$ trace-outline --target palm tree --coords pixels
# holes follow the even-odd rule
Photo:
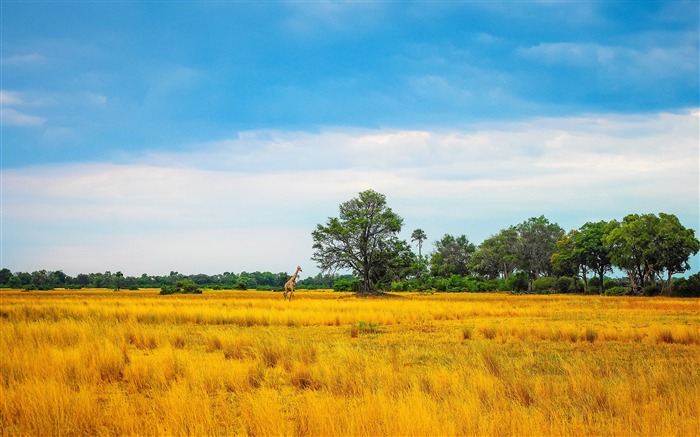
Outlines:
[[[422,229],[417,229],[412,232],[411,239],[411,241],[418,241],[419,258],[421,255],[422,242],[426,240],[427,239],[427,235],[425,233]]]

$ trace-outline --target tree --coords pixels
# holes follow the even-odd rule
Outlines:
[[[640,288],[648,284],[655,285],[657,280],[661,280],[664,271],[667,275],[664,286],[668,292],[673,274],[682,273],[689,269],[688,259],[700,250],[700,244],[694,234],[694,230],[685,228],[674,214],[660,213],[658,217],[653,214],[631,214],[625,217],[622,223],[615,227],[607,236],[606,241],[611,247],[611,259],[614,265],[628,272],[631,284],[635,288]]]
[[[2,287],[6,286],[9,282],[10,278],[14,277],[13,276],[12,272],[8,269],[4,268],[0,270],[0,287]]]
[[[340,269],[351,269],[361,279],[360,291],[365,292],[371,291],[388,276],[394,273],[397,252],[402,253],[401,244],[404,248],[407,244],[399,240],[397,236],[401,229],[404,220],[387,207],[385,195],[371,190],[359,192],[359,196],[341,204],[339,208],[339,217],[328,219],[326,225],[319,224],[312,233],[314,254],[312,258],[323,271],[334,271]]]
[[[76,284],[82,287],[86,287],[90,284],[90,279],[89,275],[82,273],[81,273],[76,276],[76,281],[75,279]]]
[[[476,250],[475,245],[469,242],[468,238],[464,235],[457,237],[447,234],[445,234],[442,239],[435,243],[436,248],[430,259],[431,274],[436,277],[442,277],[447,278],[453,275],[459,275],[464,276],[469,274],[468,264],[471,256]]]
[[[606,237],[605,243],[611,246],[611,260],[614,265],[627,272],[631,287],[636,290],[644,286],[649,274],[650,269],[648,265],[650,260],[646,253],[651,245],[653,240],[654,228],[658,219],[652,214],[628,214],[621,223],[617,223]]]
[[[40,290],[52,288],[50,285],[49,273],[45,270],[41,270],[39,271],[35,271],[31,273],[31,285]]]
[[[418,256],[420,257],[422,256],[421,251],[423,240],[424,242],[427,238],[426,234],[423,230],[419,228],[414,230],[411,235],[411,241],[413,242],[417,242],[418,246]]]
[[[695,231],[684,227],[676,216],[672,214],[659,213],[658,231],[652,248],[656,253],[656,269],[660,272],[664,270],[667,272],[666,289],[670,291],[672,283],[672,275],[678,273],[682,273],[688,270],[690,266],[688,262],[691,256],[697,254],[700,249],[700,242],[695,236]]]
[[[539,217],[533,217],[516,226],[516,230],[519,238],[516,247],[516,252],[518,256],[519,269],[529,273],[531,281],[541,276],[551,276],[552,268],[550,261],[552,256],[556,249],[556,242],[564,235],[564,231],[558,224],[549,222],[543,215]]]
[[[63,271],[59,270],[55,271],[49,273],[49,280],[52,287],[65,287],[68,277]]]
[[[557,242],[555,252],[549,260],[556,274],[562,276],[578,276],[580,271],[585,286],[587,286],[587,268],[584,263],[582,249],[575,244],[575,239],[580,231],[571,229],[567,234],[562,236]]]
[[[611,250],[610,245],[606,243],[606,238],[610,231],[615,228],[617,223],[614,221],[609,223],[605,221],[587,222],[580,229],[574,240],[574,245],[581,249],[583,264],[592,270],[597,273],[599,281],[599,290],[600,294],[604,294],[604,274],[608,271],[612,271],[612,264],[610,256]]]
[[[122,287],[122,283],[124,275],[123,274],[121,271],[117,271],[115,274],[115,290],[119,292]]]
[[[500,274],[504,280],[512,273],[517,264],[517,254],[515,250],[517,245],[518,237],[517,232],[514,227],[509,227],[508,229],[502,230],[497,234],[483,241],[476,251],[471,257],[469,263],[469,268],[477,273],[488,276],[489,278],[494,279]]]

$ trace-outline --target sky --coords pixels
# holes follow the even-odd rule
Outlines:
[[[508,227],[541,215],[569,231],[589,221],[620,219],[630,213],[674,213],[685,227],[700,230],[700,3],[696,1],[297,1],[0,1],[1,213],[0,265],[13,271],[62,270],[67,274],[112,271],[134,276],[254,271],[291,272],[301,264],[304,278],[320,272],[312,260],[312,230],[338,214],[338,206],[370,188],[385,195],[389,207],[404,219],[402,239],[418,227],[427,233],[424,254],[445,234],[465,235],[476,244]],[[700,271],[700,258],[694,256],[689,273]]]

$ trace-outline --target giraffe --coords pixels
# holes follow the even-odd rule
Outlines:
[[[295,283],[296,280],[298,276],[298,273],[302,271],[301,267],[297,266],[296,272],[291,277],[285,284],[284,287],[284,299],[287,300],[288,296],[290,301],[292,300],[294,291]]]

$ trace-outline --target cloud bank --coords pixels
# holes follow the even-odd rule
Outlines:
[[[303,271],[316,274],[311,265],[311,230],[337,212],[338,205],[370,187],[387,195],[388,205],[404,218],[404,238],[420,226],[433,242],[445,233],[466,234],[475,244],[506,227],[542,213],[566,229],[579,228],[585,221],[619,219],[629,213],[664,212],[676,214],[684,225],[699,231],[698,129],[700,119],[696,110],[678,114],[626,115],[604,114],[565,118],[539,118],[516,122],[474,125],[461,130],[331,129],[319,132],[251,131],[221,141],[193,144],[183,152],[156,152],[125,156],[114,162],[75,163],[10,169],[3,172],[3,264],[15,271],[33,270],[37,267],[74,273],[119,269],[128,275],[165,274],[174,269],[185,273],[264,270],[284,272],[297,264],[310,265]],[[697,257],[692,268],[698,270]]]

